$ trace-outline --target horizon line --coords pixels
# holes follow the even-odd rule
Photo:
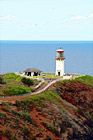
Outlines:
[[[66,41],[93,41],[93,40],[0,40],[1,41],[63,41],[61,42]]]

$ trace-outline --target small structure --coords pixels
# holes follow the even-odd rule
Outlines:
[[[65,50],[60,49],[62,48],[60,46],[59,49],[55,52],[57,52],[57,57],[55,58],[56,62],[56,76],[63,76],[64,74],[64,59],[65,59],[63,55],[64,51]]]
[[[38,69],[34,68],[29,68],[25,70],[24,69],[23,73],[28,76],[36,76],[40,75],[42,71]]]

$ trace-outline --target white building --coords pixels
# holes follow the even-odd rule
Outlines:
[[[57,52],[57,57],[55,58],[56,62],[56,76],[63,76],[64,74],[64,59],[65,59],[63,55],[64,51],[65,50],[60,49],[62,48],[60,46],[59,49],[55,52]]]
[[[42,71],[38,69],[34,68],[29,68],[23,71],[24,75],[31,76],[36,76],[40,75]]]

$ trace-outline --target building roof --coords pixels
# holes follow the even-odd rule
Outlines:
[[[43,72],[41,70],[34,68],[29,68],[23,71],[24,72]]]
[[[63,52],[65,51],[61,49],[61,46],[59,46],[59,50],[58,48],[57,52]]]

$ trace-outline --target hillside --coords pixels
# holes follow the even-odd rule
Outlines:
[[[14,104],[7,102],[3,102],[0,106],[0,140],[77,140],[75,139],[82,140],[91,140],[93,137],[92,133],[93,129],[93,111],[92,107],[93,99],[93,77],[88,76],[86,77],[82,77],[71,81],[67,80],[63,81],[60,81],[50,87],[49,90],[43,93],[22,99],[23,100],[17,100]],[[90,79],[91,77],[91,81],[90,83]]]
[[[39,81],[36,79],[32,79],[24,77],[22,77],[19,75],[17,75],[13,73],[7,73],[3,75],[0,75],[0,97],[5,96],[19,95],[33,92],[33,88],[37,85],[38,85],[40,81]]]

